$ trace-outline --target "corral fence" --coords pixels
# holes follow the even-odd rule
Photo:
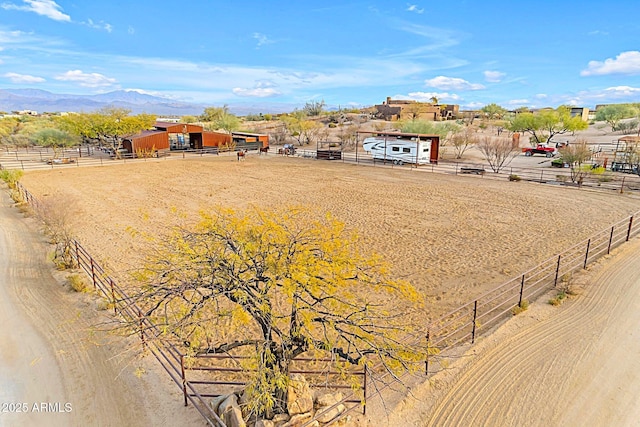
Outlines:
[[[567,276],[583,269],[640,233],[639,221],[633,221],[640,215],[639,211],[628,218],[618,222],[560,253],[451,312],[426,326],[425,335],[418,340],[408,340],[408,345],[427,347],[429,355],[425,361],[425,375],[436,373],[433,362],[435,358],[446,358],[448,353],[461,345],[472,343],[480,336],[487,333],[513,316],[515,307],[521,306],[524,300],[533,300],[559,286]],[[191,359],[185,364],[186,356],[173,346],[157,339],[161,334],[154,325],[142,315],[140,310],[119,286],[114,282],[79,243],[74,242],[76,250],[74,256],[78,264],[91,278],[95,288],[113,304],[114,312],[120,314],[128,321],[137,321],[140,329],[140,338],[183,392],[185,403],[191,402],[211,425],[223,425],[204,399],[217,394],[216,388],[222,386],[237,386],[243,382],[218,379],[201,379],[201,372],[238,373],[239,367],[228,366],[228,360],[216,368],[214,359],[224,360],[225,356],[217,355],[213,358],[209,355]],[[342,403],[351,404],[343,416],[358,407],[357,401],[363,403],[381,394],[393,381],[374,391],[367,391],[367,370],[361,373],[365,394],[361,397],[353,393],[347,393]],[[18,184],[18,188],[24,200],[35,206],[39,203],[22,185]],[[326,367],[315,371],[320,375],[327,375]],[[332,388],[339,388],[343,386],[335,383]],[[328,425],[338,421],[339,417],[331,421]],[[303,373],[310,370],[300,368]]]
[[[428,347],[443,352],[463,343],[474,343],[477,336],[500,324],[514,314],[514,309],[522,306],[524,300],[534,300],[547,292],[556,288],[569,278],[571,274],[583,269],[639,233],[640,227],[633,219],[640,214],[639,212],[634,215],[613,225],[607,229],[547,260],[533,268],[480,296],[473,301],[460,307],[440,318],[429,326],[426,337]],[[429,363],[427,359],[425,373],[429,373]]]
[[[200,354],[193,356],[188,356],[170,342],[162,339],[162,333],[130,296],[113,280],[105,270],[77,240],[73,240],[71,253],[77,266],[87,274],[96,293],[106,299],[114,314],[121,316],[127,325],[134,325],[143,347],[150,352],[182,392],[185,406],[191,403],[198,411],[210,426],[227,427],[213,410],[206,399],[237,391],[247,384],[246,374],[249,370],[240,363],[248,356],[224,354]],[[339,371],[334,368],[335,359],[318,357],[298,357],[292,361],[290,372],[304,374],[312,387],[333,391],[348,390],[348,395],[341,403],[347,406],[346,413],[358,408],[365,414],[367,389],[367,372],[365,367],[354,367],[349,370],[349,376],[356,379],[357,385],[344,379],[344,371]],[[22,199],[36,209],[40,207],[39,201],[21,184],[17,183],[16,188]],[[361,390],[360,394],[350,393],[355,387]]]
[[[396,165],[390,160],[373,159],[368,152],[347,152],[334,149],[306,150],[297,148],[295,156],[303,158],[312,158],[320,160],[328,160],[387,168],[455,175],[466,175],[484,179],[505,180],[510,179],[545,184],[624,193],[640,194],[640,176],[636,174],[617,172],[608,170],[603,173],[581,173],[581,178],[577,179],[568,168],[537,167],[533,168],[509,167],[502,168],[499,173],[494,172],[485,164],[445,161],[417,166],[413,164]],[[235,157],[235,152],[246,149],[253,149],[253,146],[239,145],[228,150],[220,150],[216,147],[201,149],[190,149],[161,152],[158,156],[146,157],[138,157],[134,154],[123,154],[116,158],[95,147],[88,146],[81,148],[68,149],[62,152],[59,159],[52,159],[53,151],[47,148],[37,147],[26,149],[0,152],[0,165],[6,169],[23,170],[34,170],[68,168],[86,166],[103,166],[125,164],[135,162],[174,160],[215,155]],[[275,150],[267,153],[255,153],[252,155],[265,154],[271,156],[279,156]]]
[[[636,174],[621,173],[608,170],[603,173],[582,172],[579,179],[572,175],[569,168],[537,167],[533,168],[511,167],[502,167],[499,172],[493,172],[489,165],[469,162],[442,161],[423,165],[408,164],[400,165],[395,164],[389,159],[373,159],[369,153],[358,153],[323,150],[315,151],[298,149],[296,153],[297,157],[314,158],[320,160],[340,160],[345,163],[352,163],[377,167],[436,173],[451,175],[459,175],[476,176],[483,179],[504,180],[513,180],[577,188],[601,190],[623,193],[630,192],[640,195],[640,176]],[[330,155],[325,153],[330,151]]]

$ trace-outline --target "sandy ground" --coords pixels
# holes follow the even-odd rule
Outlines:
[[[456,177],[405,169],[393,169],[275,156],[251,156],[240,163],[232,156],[152,161],[107,167],[27,172],[23,179],[25,186],[42,200],[54,200],[73,207],[78,238],[94,256],[102,260],[116,273],[139,267],[146,240],[131,237],[130,229],[157,234],[178,221],[172,208],[185,212],[188,218],[196,219],[198,210],[213,206],[232,207],[302,205],[319,212],[330,212],[361,236],[363,244],[381,254],[391,263],[395,274],[412,282],[431,302],[428,317],[434,318],[505,281],[640,210],[640,200],[615,193],[594,192],[521,182],[483,180],[479,177]]]
[[[219,157],[150,161],[107,167],[28,172],[23,179],[25,186],[42,200],[62,202],[71,208],[79,240],[123,281],[127,278],[126,271],[138,267],[145,242],[130,235],[129,228],[157,235],[177,221],[174,208],[195,219],[199,209],[215,206],[247,207],[253,205],[262,206],[303,205],[319,212],[329,211],[362,236],[363,244],[386,256],[396,274],[411,281],[429,300],[429,311],[422,320],[436,317],[515,276],[527,269],[639,210],[639,199],[624,195],[520,182],[484,180],[480,177],[447,176],[414,170],[373,167],[276,156],[249,156],[244,162],[223,154]],[[399,406],[389,425],[423,425],[432,415],[427,415],[435,395],[425,391],[420,401]],[[173,407],[181,399],[175,396]],[[451,425],[475,425],[463,422]]]
[[[569,300],[558,308],[541,301],[468,350],[465,356],[445,371],[431,378],[430,382],[414,389],[411,396],[398,405],[387,420],[388,426],[498,426],[502,425],[525,426],[640,426],[640,373],[640,271],[638,259],[640,239],[636,238],[596,263],[590,271],[578,279],[584,290],[582,294]]]
[[[11,203],[3,186],[0,190],[0,325],[0,426],[112,426],[116,427],[161,425],[190,426],[205,425],[202,419],[193,407],[182,407],[179,390],[159,368],[151,356],[141,359],[134,357],[127,349],[136,347],[140,343],[99,331],[96,326],[105,321],[105,312],[97,312],[94,298],[87,294],[78,294],[64,287],[46,259],[48,247],[32,221],[26,220]]]

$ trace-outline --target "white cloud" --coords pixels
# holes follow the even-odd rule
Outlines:
[[[544,99],[548,98],[548,95],[543,93],[540,93],[535,95],[535,98],[540,99]]]
[[[587,68],[579,73],[583,76],[619,74],[640,74],[640,51],[627,51],[619,54],[615,59],[609,58],[604,61],[590,61]]]
[[[433,92],[411,92],[408,94],[408,98],[421,102],[430,102],[433,97],[437,98],[439,102],[446,101],[458,101],[461,99],[459,95],[445,92],[441,93]]]
[[[111,33],[113,29],[112,25],[103,21],[101,21],[97,23],[95,22],[91,19],[87,19],[87,21],[85,22],[80,23],[91,28],[97,29],[104,30],[110,33]]]
[[[432,87],[443,90],[480,90],[486,88],[481,84],[477,84],[471,83],[463,79],[459,78],[447,77],[443,76],[439,76],[425,81],[426,86]]]
[[[610,87],[604,90],[609,95],[619,97],[623,97],[636,95],[640,94],[640,88],[638,88],[627,86],[616,86],[614,87]]]
[[[506,102],[507,105],[515,107],[526,106],[528,106],[529,102],[529,100],[527,99],[514,99]]]
[[[43,77],[38,77],[25,74],[21,74],[9,72],[4,74],[3,77],[8,78],[11,82],[16,83],[28,83],[26,84],[46,82],[46,81]]]
[[[424,8],[420,8],[416,5],[412,5],[408,5],[406,11],[413,12],[418,13],[416,14],[421,14],[424,12]]]
[[[78,82],[80,86],[93,88],[110,86],[116,83],[116,79],[107,77],[98,73],[85,73],[80,70],[70,70],[63,74],[61,74],[55,77],[56,80]]]
[[[18,5],[10,3],[4,3],[1,7],[6,10],[16,10],[32,12],[49,18],[57,21],[70,22],[71,20],[70,16],[61,12],[62,8],[53,0],[23,0],[24,5]]]
[[[131,35],[135,34],[135,29],[131,26],[129,26],[127,30],[127,33]]]
[[[273,97],[281,95],[281,92],[276,89],[277,85],[273,82],[269,80],[261,80],[256,83],[253,88],[244,88],[236,87],[232,91],[235,95],[243,97],[251,97],[262,98]]]
[[[486,81],[488,82],[497,83],[501,81],[502,79],[506,74],[502,72],[497,71],[493,71],[487,70],[488,71],[484,71],[484,76]]]
[[[269,39],[266,35],[259,33],[255,32],[257,33],[253,33],[252,37],[258,41],[257,43],[257,47],[259,47],[265,45],[274,43],[274,41]]]

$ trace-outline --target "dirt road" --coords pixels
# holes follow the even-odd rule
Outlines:
[[[169,379],[162,376],[148,358],[140,360],[124,352],[127,343],[122,338],[96,331],[95,327],[102,314],[96,311],[93,297],[70,292],[53,277],[50,264],[44,262],[47,247],[42,236],[29,226],[17,209],[12,206],[5,189],[0,188],[0,326],[0,426],[96,426],[205,425],[193,408],[182,408],[178,388],[169,383]],[[134,371],[145,372],[140,378],[134,375]]]
[[[453,369],[455,380],[434,377],[432,384],[414,391],[415,399],[406,399],[392,416],[390,425],[401,420],[406,425],[435,426],[524,426],[636,426],[640,425],[640,317],[640,239],[636,239],[615,251],[613,257],[601,260],[586,277],[584,294],[568,301],[560,307],[553,307],[543,302],[515,318],[467,352],[468,360],[463,360]],[[427,404],[437,394],[441,395],[434,404]]]

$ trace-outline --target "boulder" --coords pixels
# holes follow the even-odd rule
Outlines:
[[[287,395],[287,407],[290,415],[302,414],[310,412],[313,410],[313,395],[305,378],[300,374],[293,374],[290,378]]]
[[[340,391],[336,393],[330,393],[320,394],[316,396],[315,401],[318,407],[323,406],[327,407],[331,406],[343,400],[344,396]]]
[[[271,420],[259,420],[255,423],[254,427],[274,427],[277,425]]]
[[[284,427],[300,427],[304,425],[307,427],[319,427],[319,422],[315,421],[307,425],[306,425],[313,417],[313,413],[304,413],[302,414],[297,414],[292,416],[290,420],[286,423],[281,426]]]
[[[218,410],[218,415],[223,421],[227,427],[246,427],[246,424],[242,416],[242,414],[237,402],[237,395],[231,394],[219,405]]]
[[[317,414],[316,419],[321,423],[327,423],[335,418],[339,415],[345,412],[346,408],[343,404],[339,404],[331,408],[334,405],[326,406],[322,406],[317,409],[316,414]]]
[[[210,401],[210,405],[212,409],[216,414],[218,413],[218,409],[221,403],[225,401],[229,396],[230,395],[222,395],[215,397]]]

